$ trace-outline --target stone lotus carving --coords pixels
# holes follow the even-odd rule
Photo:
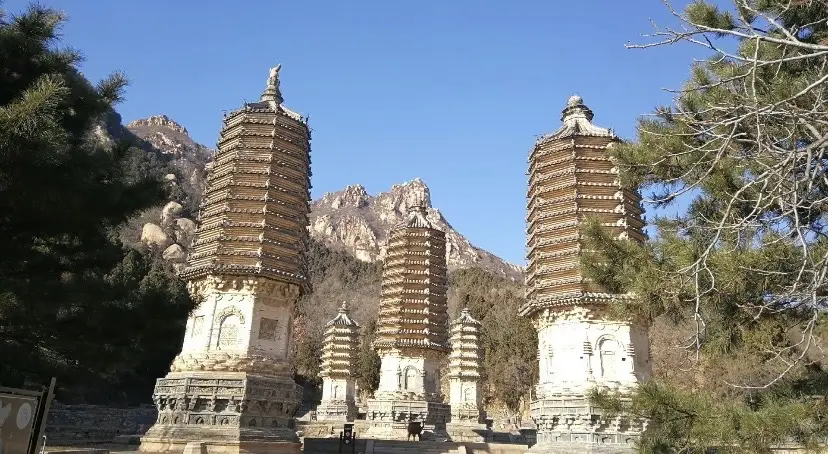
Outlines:
[[[180,354],[174,360],[170,368],[170,372],[201,371],[226,372],[239,372],[273,374],[281,375],[292,372],[291,365],[282,360],[265,356],[239,353],[220,352],[207,352]]]

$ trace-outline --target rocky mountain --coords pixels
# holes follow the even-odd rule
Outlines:
[[[371,197],[362,185],[351,185],[340,191],[328,193],[312,203],[310,227],[312,236],[331,247],[345,249],[360,260],[371,262],[383,259],[386,252],[387,233],[391,227],[403,221],[408,208],[418,202],[426,206],[429,220],[447,233],[447,261],[450,269],[479,267],[511,279],[520,279],[523,270],[518,266],[508,263],[493,254],[473,245],[468,239],[454,229],[439,210],[432,206],[429,187],[419,177],[407,182],[392,186],[390,190]]]
[[[439,210],[431,205],[430,190],[420,178],[411,181],[393,186],[388,191],[372,196],[360,185],[349,186],[340,191],[326,194],[321,198],[312,202],[310,228],[312,237],[332,248],[349,252],[361,261],[374,262],[384,258],[387,233],[392,226],[402,221],[408,207],[415,203],[423,203],[427,207],[429,219],[447,233],[447,258],[450,269],[479,267],[513,280],[520,280],[523,270],[474,245],[452,227]],[[171,185],[179,186],[182,191],[177,202],[172,202],[161,212],[148,213],[140,218],[143,243],[165,248],[166,256],[175,262],[184,260],[191,223],[195,218],[206,182],[206,174],[213,150],[192,140],[183,126],[163,114],[133,121],[126,126],[129,131],[169,158],[181,177],[171,174],[166,176]],[[186,224],[183,230],[179,224]]]
[[[186,129],[181,125],[165,115],[159,115],[133,121],[127,124],[126,128],[133,134],[144,141],[171,161],[172,166],[177,169],[182,178],[171,175],[166,176],[171,185],[179,185],[183,193],[180,201],[186,214],[195,216],[205,187],[208,162],[211,160],[214,150],[197,143],[190,138]]]

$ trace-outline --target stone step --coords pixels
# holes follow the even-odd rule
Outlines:
[[[411,453],[434,454],[455,454],[462,445],[450,442],[414,441],[407,441],[375,440],[373,454],[398,454]]]
[[[474,453],[481,454],[522,454],[529,449],[527,445],[515,444],[442,442],[422,441],[385,440],[357,439],[354,453],[359,454],[468,454]],[[323,439],[305,439],[304,453],[323,454],[339,454],[339,438]],[[351,454],[351,449],[343,449],[342,454]]]
[[[325,439],[321,438],[306,439],[303,448],[303,453],[324,454],[339,454],[339,437],[335,438],[329,438]],[[365,454],[366,440],[358,439],[356,441],[356,448],[354,452],[358,454]],[[351,454],[352,452],[350,447],[343,446],[342,454]]]

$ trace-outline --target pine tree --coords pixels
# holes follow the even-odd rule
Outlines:
[[[114,142],[104,134],[101,124],[121,98],[127,79],[117,72],[93,86],[78,72],[79,52],[57,48],[57,34],[64,19],[59,12],[34,5],[21,15],[6,17],[0,10],[0,252],[0,381],[7,386],[30,380],[42,382],[57,375],[59,387],[94,390],[103,385],[147,386],[146,373],[158,374],[159,363],[169,363],[171,357],[163,357],[170,347],[157,342],[178,338],[192,304],[181,283],[170,278],[170,272],[152,261],[151,252],[127,252],[117,240],[117,228],[138,211],[165,201],[159,172],[138,173],[135,169],[153,161],[146,153],[126,142]]]
[[[709,60],[693,65],[689,80],[672,105],[658,109],[655,116],[640,120],[638,140],[613,151],[625,184],[640,185],[655,208],[687,202],[678,215],[652,218],[655,234],[649,243],[641,247],[608,237],[594,222],[589,229],[589,248],[598,252],[587,255],[583,263],[590,276],[612,292],[628,291],[636,295],[636,303],[617,308],[620,314],[641,316],[686,334],[685,340],[672,348],[670,355],[680,355],[687,369],[679,375],[656,371],[656,378],[643,386],[630,404],[597,395],[602,404],[650,418],[650,429],[642,441],[643,452],[700,452],[713,446],[724,452],[767,452],[772,445],[788,441],[812,445],[828,435],[825,400],[828,380],[823,360],[828,252],[825,211],[828,204],[828,102],[828,3],[816,1],[734,0],[734,9],[727,11],[701,0],[690,4],[683,12],[672,11],[682,22],[681,29],[662,28],[655,34],[665,40],[638,48],[684,41],[699,45],[714,53]]]
[[[376,319],[370,319],[363,327],[360,348],[359,363],[357,368],[358,372],[357,383],[361,394],[366,395],[372,395],[378,388],[380,382],[381,364],[381,359],[373,347],[373,342],[375,337],[376,323]]]

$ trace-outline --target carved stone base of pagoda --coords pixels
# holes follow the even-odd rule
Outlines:
[[[485,414],[480,408],[473,404],[455,404],[451,406],[451,415],[450,422],[457,424],[485,424]]]
[[[151,453],[182,452],[188,442],[203,442],[208,454],[263,453],[300,453],[301,445],[295,431],[295,421],[293,417],[301,398],[301,388],[288,376],[271,376],[255,375],[239,372],[174,372],[157,380],[153,396],[158,412],[158,419],[141,439],[140,451]]]
[[[348,421],[353,421],[356,419],[357,411],[356,403],[352,400],[351,401],[341,400],[322,400],[316,409],[316,421],[339,421],[343,422]]]
[[[477,424],[469,422],[451,422],[446,425],[446,431],[451,442],[467,442],[482,443],[487,441],[491,437],[491,432],[485,424]]]
[[[646,421],[639,418],[625,415],[605,416],[607,412],[591,404],[587,395],[579,394],[548,394],[531,403],[531,415],[537,426],[537,442],[528,452],[533,453],[632,453],[635,449],[635,444],[646,427]]]
[[[410,422],[421,422],[423,426],[422,439],[444,441],[449,439],[446,429],[446,425],[450,417],[450,406],[446,403],[421,400],[397,400],[369,399],[366,417],[370,427],[365,433],[364,438],[395,440],[404,440],[408,438],[408,426]]]
[[[450,415],[450,421],[447,425],[447,432],[451,440],[455,442],[485,442],[490,432],[485,425],[485,416],[483,411],[473,404],[456,404],[451,406]]]

